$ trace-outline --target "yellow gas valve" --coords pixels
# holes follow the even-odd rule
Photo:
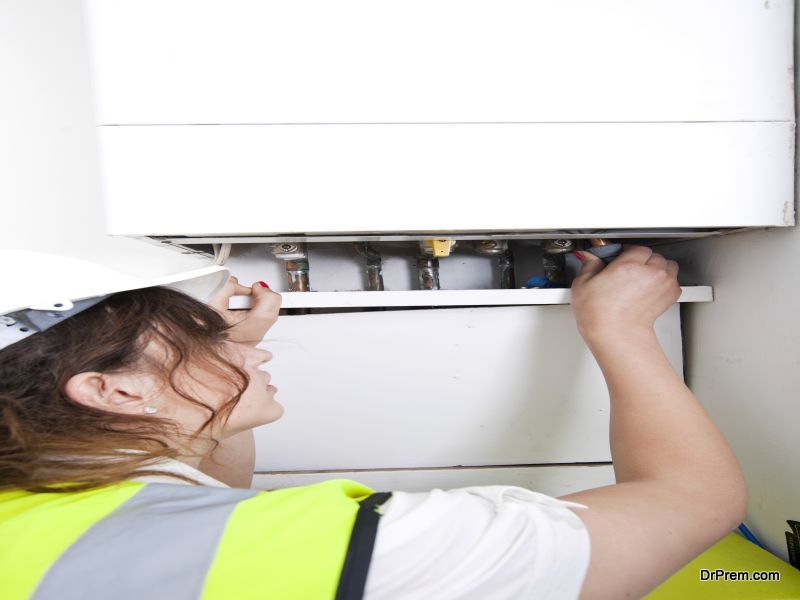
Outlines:
[[[456,245],[456,240],[444,239],[434,239],[432,240],[427,240],[421,244],[426,255],[427,254],[437,258],[442,257],[448,257],[452,249]]]

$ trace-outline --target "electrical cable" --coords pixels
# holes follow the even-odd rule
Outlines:
[[[744,537],[751,542],[755,544],[761,548],[764,549],[763,545],[749,529],[743,522],[738,528],[738,530],[742,535]]]

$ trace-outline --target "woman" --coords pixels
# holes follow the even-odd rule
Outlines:
[[[608,267],[593,255],[576,253],[585,266],[573,285],[572,302],[579,330],[604,372],[611,399],[611,443],[617,484],[556,499],[504,485],[415,494],[376,494],[355,482],[338,481],[271,492],[249,491],[253,468],[253,427],[277,420],[283,412],[267,373],[257,368],[272,356],[256,347],[278,315],[280,297],[258,282],[248,289],[232,279],[207,306],[173,289],[149,288],[118,293],[0,351],[0,594],[4,598],[106,598],[111,597],[206,598],[539,598],[615,598],[641,596],[740,523],[746,501],[742,474],[726,442],[666,359],[653,332],[654,320],[678,299],[677,264],[641,246],[631,246]],[[232,294],[252,294],[252,309],[245,313],[226,310]]]

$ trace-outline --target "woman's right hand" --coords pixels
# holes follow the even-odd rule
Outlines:
[[[678,264],[674,261],[668,260],[644,246],[627,246],[624,252],[607,266],[601,259],[588,252],[583,252],[583,268],[572,284],[572,304],[579,332],[587,342],[643,331],[652,331],[655,320],[677,301],[681,293],[677,280]]]

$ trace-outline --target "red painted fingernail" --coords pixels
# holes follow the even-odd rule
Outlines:
[[[262,287],[269,289],[269,287],[266,282],[261,281],[256,282]]]
[[[573,253],[578,259],[582,261],[584,260],[584,256],[582,252],[577,251]]]

